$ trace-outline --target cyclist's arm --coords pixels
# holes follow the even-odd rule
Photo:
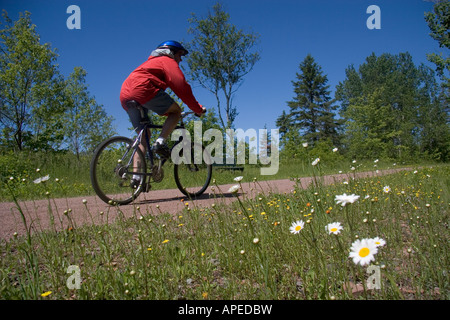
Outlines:
[[[179,98],[193,111],[197,114],[201,115],[205,112],[203,106],[198,103],[194,96],[192,92],[191,86],[187,83],[185,77],[175,60],[169,59],[165,67],[166,75],[166,83]]]

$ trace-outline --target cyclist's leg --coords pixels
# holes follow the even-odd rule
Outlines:
[[[167,116],[165,123],[161,131],[159,138],[166,140],[174,129],[178,122],[180,118],[181,114],[181,109],[175,101],[164,91],[160,90],[155,97],[143,105],[147,109],[151,110],[161,116]]]
[[[131,122],[137,134],[142,130],[143,126],[141,123],[142,119],[141,117],[141,113],[139,109],[131,106],[132,107],[128,107],[127,112],[129,116]],[[143,153],[145,156],[147,150],[146,145],[147,147],[146,137],[144,133],[141,140],[141,144],[139,146],[140,149]],[[133,167],[143,169],[141,168],[140,157],[136,154],[133,160]],[[141,180],[141,177],[137,175],[133,175],[133,179],[137,181]],[[148,137],[150,137],[150,131],[148,128]]]
[[[154,152],[160,155],[161,157],[166,158],[170,157],[170,150],[167,145],[166,142],[169,136],[176,126],[180,118],[181,114],[181,109],[175,101],[164,91],[160,90],[156,96],[152,99],[143,105],[147,109],[151,110],[161,116],[168,116],[164,124],[159,136],[156,141],[153,147]]]
[[[167,114],[167,118],[164,124],[160,134],[160,137],[166,140],[172,132],[178,123],[180,119],[181,115],[181,109],[175,101],[169,108],[166,113]]]

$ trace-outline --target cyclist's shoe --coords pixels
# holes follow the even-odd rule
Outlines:
[[[154,152],[160,156],[161,158],[165,158],[166,159],[170,158],[170,150],[166,143],[160,144],[162,143],[156,142],[153,146],[153,152]]]

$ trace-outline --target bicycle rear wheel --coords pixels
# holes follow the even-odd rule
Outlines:
[[[205,150],[204,146],[192,143],[190,149],[190,154],[183,155],[184,149],[180,149],[180,157],[184,158],[183,163],[175,164],[174,167],[174,177],[178,188],[182,193],[191,198],[194,198],[199,196],[205,192],[210,182],[212,174],[212,167],[210,158]],[[190,161],[186,160],[190,158]]]
[[[128,204],[134,200],[143,190],[145,183],[146,164],[144,154],[139,148],[133,149],[132,146],[134,141],[125,137],[113,137],[102,142],[95,151],[90,166],[91,183],[96,193],[104,202],[115,205],[121,205]],[[139,182],[132,181],[133,175],[140,178]]]

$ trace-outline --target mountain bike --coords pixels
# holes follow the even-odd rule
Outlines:
[[[151,130],[161,129],[163,125],[156,125],[151,122],[141,106],[138,107],[141,112],[141,123],[143,127],[138,133],[134,140],[121,136],[117,136],[104,140],[95,150],[90,166],[90,173],[92,186],[99,198],[111,205],[123,205],[131,203],[143,192],[150,192],[152,183],[160,183],[164,177],[163,165],[170,159],[161,157],[153,152],[150,144]],[[203,145],[192,142],[188,135],[182,133],[171,149],[171,159],[173,163],[174,177],[178,189],[186,196],[190,198],[195,198],[203,194],[209,185],[212,174],[212,167],[211,158]],[[175,129],[185,129],[184,119],[195,112],[182,112],[179,124]],[[142,142],[146,146],[143,151],[140,147]]]

